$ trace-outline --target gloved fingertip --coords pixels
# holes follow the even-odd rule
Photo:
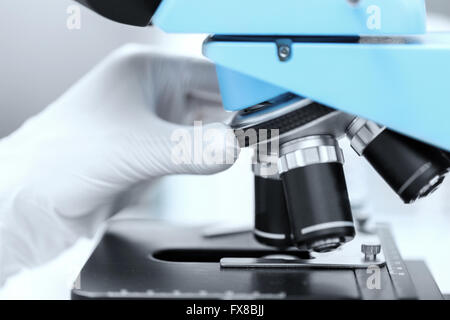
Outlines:
[[[232,129],[228,126],[222,123],[213,123],[205,126],[205,134],[204,139],[206,144],[209,144],[210,147],[205,149],[204,158],[204,163],[203,168],[207,171],[213,173],[224,171],[233,166],[240,154],[240,148],[239,143]]]
[[[204,125],[197,121],[194,126],[189,129],[191,132],[182,136],[192,138],[192,141],[184,142],[183,148],[177,148],[185,150],[189,149],[189,152],[172,152],[172,159],[176,163],[182,164],[183,169],[183,173],[194,174],[214,174],[228,169],[235,163],[239,156],[240,152],[239,144],[233,130],[223,123],[215,123]],[[174,154],[176,156],[180,155],[183,158],[173,158]],[[187,144],[191,147],[186,147]]]

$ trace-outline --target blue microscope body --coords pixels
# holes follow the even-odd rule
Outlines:
[[[291,246],[321,252],[334,250],[354,238],[353,220],[342,167],[344,160],[338,141],[345,134],[354,150],[368,161],[405,203],[411,203],[432,193],[441,185],[450,170],[450,137],[450,88],[447,78],[450,73],[450,34],[427,34],[425,0],[232,0],[222,1],[200,0],[163,0],[151,21],[166,32],[215,34],[204,42],[203,53],[217,65],[217,73],[225,110],[236,112],[230,125],[242,146],[253,146],[255,150],[255,237],[262,243],[276,247]],[[278,129],[277,139],[266,139],[250,131]],[[276,174],[267,174],[266,168],[272,164],[271,155],[276,159]],[[266,156],[268,147],[274,153]],[[288,207],[283,211],[283,201]]]
[[[200,0],[135,0],[128,2],[117,0],[75,0],[108,18],[126,24],[140,26],[155,25],[168,33],[196,33],[215,34],[204,43],[204,55],[216,63],[218,76],[225,110],[239,111],[272,99],[289,92],[325,105],[378,123],[398,132],[446,150],[450,150],[449,107],[450,93],[447,76],[450,72],[450,33],[427,33],[425,0],[232,0],[222,1]]]
[[[163,0],[151,21],[166,32],[216,34],[205,42],[204,55],[216,63],[225,110],[238,111],[268,100],[287,92],[291,92],[337,109],[375,121],[397,131],[445,149],[450,150],[450,87],[448,79],[450,72],[450,34],[440,33],[426,34],[426,10],[424,0],[363,0],[359,1],[315,0],[244,0],[213,1],[207,0]],[[279,50],[287,50],[287,56],[281,59]]]

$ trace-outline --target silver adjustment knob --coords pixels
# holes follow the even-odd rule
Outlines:
[[[375,261],[378,254],[380,254],[381,250],[381,244],[362,244],[361,247],[361,251],[364,255],[365,257],[365,261]]]

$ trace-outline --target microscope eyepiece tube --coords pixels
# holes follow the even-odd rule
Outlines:
[[[261,243],[270,246],[278,248],[287,248],[292,246],[288,215],[284,193],[283,185],[277,172],[273,173],[272,165],[276,166],[276,163],[268,163],[258,162],[252,166],[255,177],[255,222],[254,235],[256,240]]]
[[[302,249],[312,250],[318,252],[325,252],[333,250],[354,238],[355,231],[343,168],[344,158],[337,141],[333,136],[313,136],[297,139],[281,145],[279,164],[280,176],[283,183],[294,245]]]
[[[347,130],[347,135],[351,142],[352,147],[360,155],[364,156],[373,167],[400,197],[406,203],[411,203],[418,199],[428,195],[438,188],[443,181],[450,168],[450,162],[445,151],[427,144],[379,126],[373,122],[362,119],[356,118]]]

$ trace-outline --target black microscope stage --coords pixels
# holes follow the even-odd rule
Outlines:
[[[175,226],[144,219],[122,219],[111,222],[103,238],[83,268],[72,290],[72,299],[231,299],[235,300],[258,299],[381,299],[385,300],[402,299],[444,299],[426,265],[420,261],[406,261],[401,258],[388,227],[383,225],[378,226],[376,232],[383,248],[383,263],[379,268],[379,288],[370,287],[367,280],[373,275],[367,268],[308,266],[296,267],[287,263],[276,267],[257,264],[260,259],[269,256],[279,257],[280,252],[259,244],[254,240],[251,232],[206,235],[202,227]],[[231,260],[254,262],[255,264],[227,267],[222,261],[235,261]],[[284,253],[304,260],[308,253],[290,250]]]

